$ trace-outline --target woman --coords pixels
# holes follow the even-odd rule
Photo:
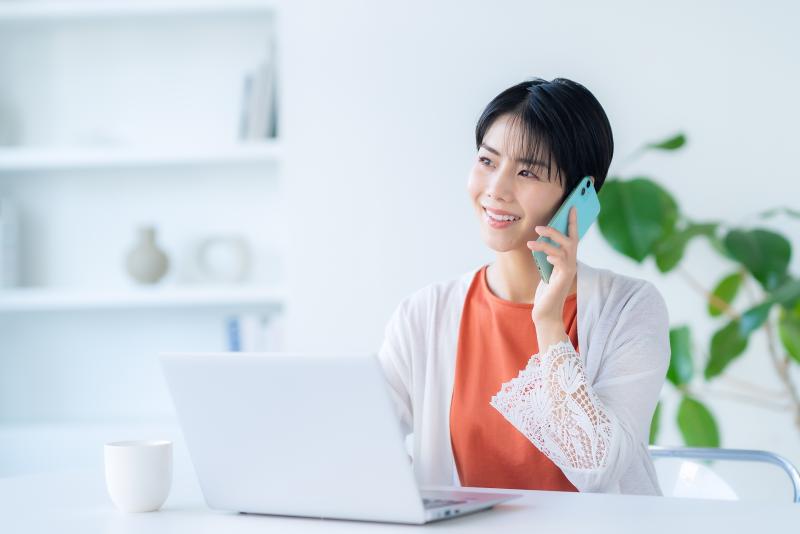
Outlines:
[[[483,111],[476,128],[477,155],[468,182],[468,195],[479,221],[483,241],[496,253],[495,261],[450,280],[428,285],[403,299],[387,323],[379,358],[403,428],[413,435],[412,457],[415,474],[420,485],[452,485],[617,493],[661,494],[647,447],[650,423],[669,362],[668,314],[663,299],[652,283],[590,266],[577,259],[576,213],[571,209],[567,236],[545,225],[581,177],[590,176],[600,191],[613,155],[613,139],[607,116],[594,96],[582,85],[560,77],[551,81],[535,78],[502,91]],[[541,280],[531,252],[543,250],[554,267],[549,283]],[[540,234],[551,238],[559,247],[534,242]]]

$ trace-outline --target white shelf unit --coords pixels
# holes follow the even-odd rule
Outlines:
[[[274,11],[274,4],[261,0],[167,0],[163,1],[143,0],[46,1],[23,1],[7,0],[0,3],[0,23],[41,22],[50,21],[57,22],[102,18],[129,17],[158,17],[173,16],[245,14]]]
[[[0,291],[0,313],[43,311],[62,311],[169,308],[200,307],[212,308],[219,307],[263,307],[280,310],[286,296],[280,288],[250,287],[227,287],[201,286],[199,287],[157,287],[98,290],[35,288],[24,288]]]
[[[153,355],[163,350],[225,350],[231,317],[277,317],[287,306],[283,256],[287,235],[280,177],[282,166],[279,13],[274,3],[262,0],[190,0],[0,1],[0,121],[22,124],[12,142],[0,145],[0,196],[10,196],[22,214],[24,288],[0,288],[0,423],[47,420],[70,429],[79,421],[168,414],[172,407]],[[243,140],[239,134],[245,76],[260,64],[273,37],[276,45],[278,136]],[[187,267],[198,242],[219,235],[243,236],[251,246],[252,270],[241,285],[200,285],[198,274]],[[124,256],[134,243],[137,228],[146,223],[158,227],[158,243],[171,260],[167,277],[154,287],[135,286],[124,272]]]
[[[110,169],[117,168],[166,166],[263,164],[278,163],[281,157],[280,142],[272,140],[265,140],[204,147],[111,147],[107,148],[65,147],[58,148],[42,147],[0,147],[0,174],[57,170]]]

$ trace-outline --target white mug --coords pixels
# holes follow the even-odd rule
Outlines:
[[[164,503],[169,493],[172,480],[172,459],[173,449],[172,442],[161,440],[143,440],[139,441],[123,441],[107,443],[104,448],[106,486],[112,501],[123,512],[145,512],[158,510]]]

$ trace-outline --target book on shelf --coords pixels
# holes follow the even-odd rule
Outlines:
[[[19,285],[19,223],[17,210],[10,198],[0,196],[0,288],[11,288]]]
[[[276,105],[276,70],[273,38],[269,39],[264,58],[259,61],[254,70],[245,74],[242,89],[242,105],[239,124],[239,135],[242,140],[272,138],[277,135]]]
[[[226,322],[227,350],[235,352],[258,352],[283,350],[283,319],[279,313],[265,315],[260,313],[241,313],[227,317]]]
[[[246,73],[243,83],[242,96],[242,104],[240,109],[239,132],[239,139],[246,139],[249,134],[249,125],[250,119],[249,115],[250,111],[250,101],[252,97],[254,79],[254,75],[251,73]]]

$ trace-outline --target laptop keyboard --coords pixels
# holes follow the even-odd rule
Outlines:
[[[460,500],[438,499],[427,498],[423,498],[423,504],[425,509],[435,508],[453,505],[458,504],[465,503],[468,501]]]

